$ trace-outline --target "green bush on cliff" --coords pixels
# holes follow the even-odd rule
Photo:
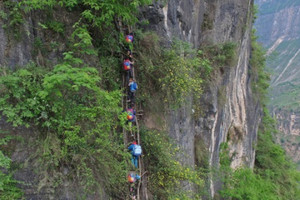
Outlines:
[[[182,165],[177,161],[176,156],[181,153],[179,148],[172,144],[168,136],[164,133],[159,131],[142,129],[141,136],[143,146],[144,154],[144,165],[147,172],[148,180],[148,187],[151,192],[154,196],[154,199],[176,199],[180,200],[197,199],[201,198],[192,192],[194,191],[185,191],[181,188],[183,181],[186,185],[188,183],[194,186],[202,186],[203,182],[201,178],[199,173],[193,169],[187,166]]]
[[[117,130],[120,115],[122,108],[118,106],[121,98],[120,91],[108,92],[100,89],[98,84],[100,79],[97,70],[93,68],[77,68],[73,67],[67,62],[57,65],[53,70],[47,71],[41,69],[34,66],[21,69],[13,73],[6,71],[0,78],[1,92],[0,105],[0,109],[7,118],[7,121],[11,122],[16,126],[24,125],[28,126],[33,125],[39,129],[41,133],[42,145],[40,150],[43,164],[46,168],[47,173],[53,173],[47,169],[54,169],[63,163],[76,171],[76,173],[81,174],[79,183],[83,186],[90,190],[98,184],[95,178],[101,174],[101,178],[111,180],[106,182],[109,184],[114,184],[114,188],[106,187],[112,190],[116,189],[116,194],[126,191],[124,187],[126,178],[122,185],[122,179],[117,182],[112,180],[122,174],[124,178],[126,175],[127,164],[123,161],[128,159],[129,154],[123,151],[122,140]],[[59,177],[49,176],[49,179],[55,179]],[[71,179],[77,180],[76,176]]]
[[[276,186],[272,181],[264,179],[259,175],[253,172],[253,170],[248,168],[241,168],[234,170],[230,167],[231,159],[228,148],[228,143],[222,143],[220,150],[220,167],[217,173],[220,179],[223,183],[222,188],[219,192],[220,196],[225,199],[242,200],[258,200],[262,199],[269,200],[273,200],[277,199],[276,192]]]
[[[251,52],[250,67],[251,65],[250,71],[252,79],[252,89],[256,98],[256,100],[259,100],[262,104],[266,103],[267,99],[268,87],[269,89],[270,74],[266,71],[265,64],[266,60],[265,55],[265,51],[261,45],[255,40],[257,40],[257,36],[255,34],[255,29],[253,29],[251,37],[252,37],[251,46],[252,49]]]
[[[284,150],[279,144],[275,144],[274,140],[272,135],[277,132],[276,127],[275,121],[270,115],[267,109],[268,108],[264,108],[264,115],[261,126],[259,131],[257,149],[256,154],[257,154],[255,162],[255,172],[261,176],[262,178],[271,182],[275,185],[276,189],[276,193],[279,198],[288,200],[289,199],[300,199],[300,172],[296,168],[295,164],[287,157]]]
[[[175,108],[185,102],[187,96],[191,95],[199,98],[202,93],[204,74],[211,72],[210,60],[200,58],[197,51],[188,44],[174,39],[171,49],[161,48],[159,45],[159,41],[158,36],[153,33],[146,33],[140,36],[140,40],[137,46],[138,58],[138,64],[139,82],[144,86],[141,89],[141,95],[140,100],[145,101],[148,103],[152,101],[151,97],[154,93],[159,99],[160,103],[169,105],[171,108]]]
[[[235,62],[237,59],[237,44],[233,42],[225,42],[227,43],[212,45],[202,46],[201,49],[201,56],[211,61],[212,65],[221,67],[228,66],[233,66]]]
[[[5,156],[1,149],[0,149],[0,197],[1,200],[20,199],[22,196],[22,191],[17,187],[18,181],[14,180],[10,171],[11,164],[11,160],[9,157]],[[2,137],[1,135],[0,142],[0,148],[4,145],[8,145],[7,144],[10,139],[9,137]],[[1,131],[0,129],[0,133],[2,133]]]

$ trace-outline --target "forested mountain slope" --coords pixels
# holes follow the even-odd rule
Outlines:
[[[267,65],[272,74],[271,86],[270,90],[271,100],[269,105],[273,114],[278,119],[278,126],[281,133],[278,137],[278,141],[283,145],[295,162],[299,162],[299,147],[300,149],[299,141],[300,137],[299,133],[300,129],[299,122],[300,77],[299,64],[300,57],[299,52],[300,42],[300,28],[299,24],[300,18],[300,1],[257,1],[259,9],[259,13],[256,25],[258,31],[259,39],[267,49],[268,59]]]

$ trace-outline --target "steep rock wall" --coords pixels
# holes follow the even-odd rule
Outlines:
[[[279,132],[279,134],[275,135],[277,140],[277,143],[281,145],[285,150],[288,156],[291,157],[294,162],[297,163],[297,164],[299,168],[300,160],[300,156],[299,152],[300,148],[300,115],[299,111],[294,111],[283,109],[274,109],[272,113],[272,114],[275,118],[277,121],[277,125]]]
[[[228,141],[232,159],[231,167],[236,168],[242,165],[253,167],[254,163],[255,152],[254,148],[257,136],[257,131],[260,118],[260,106],[253,98],[249,70],[251,21],[252,16],[251,11],[252,1],[233,0],[229,1],[202,1],[171,0],[165,5],[157,3],[144,11],[144,17],[149,19],[150,24],[148,28],[156,31],[169,42],[174,37],[187,41],[193,44],[196,49],[202,45],[223,43],[231,41],[237,43],[237,59],[234,66],[225,66],[215,71],[213,80],[208,85],[202,99],[196,101],[201,101],[204,114],[200,117],[195,118],[193,114],[192,105],[192,98],[188,97],[186,104],[176,111],[172,111],[168,114],[167,123],[170,136],[178,142],[184,151],[181,158],[181,162],[191,166],[200,165],[197,153],[198,145],[202,145],[202,151],[207,150],[210,167],[217,167],[219,163],[220,144]],[[213,196],[215,192],[220,186],[218,183],[210,182],[211,193]],[[187,189],[191,189],[192,186],[186,185]]]
[[[242,165],[253,167],[255,153],[254,148],[260,115],[260,106],[253,100],[249,70],[251,19],[251,10],[252,0],[215,0],[211,1],[205,0],[170,0],[165,3],[154,3],[150,6],[141,10],[143,17],[149,20],[150,24],[145,28],[156,31],[164,39],[166,45],[175,37],[191,43],[198,49],[201,45],[233,42],[237,43],[237,58],[234,66],[226,66],[215,70],[212,81],[208,84],[202,99],[196,100],[201,102],[204,113],[199,117],[195,117],[192,110],[193,98],[187,96],[187,103],[177,110],[169,112],[166,118],[167,128],[171,137],[182,147],[183,151],[180,159],[182,163],[192,166],[201,165],[204,161],[198,159],[200,152],[208,152],[207,158],[211,167],[218,167],[219,163],[220,144],[228,141],[232,159],[232,167],[235,168]],[[12,66],[23,65],[29,62],[32,58],[33,45],[37,26],[36,17],[33,12],[28,18],[21,41],[16,43],[10,39],[0,25],[0,64]],[[210,183],[211,195],[214,196],[215,191],[220,188],[220,184],[216,181]],[[68,191],[73,189],[64,189],[60,195],[66,199],[70,198]],[[187,189],[191,189],[192,185],[183,185]],[[197,150],[200,146],[201,151]]]

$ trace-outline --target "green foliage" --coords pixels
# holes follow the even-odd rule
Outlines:
[[[255,164],[256,168],[255,169],[258,174],[265,179],[270,181],[275,184],[276,188],[276,193],[279,199],[295,199],[295,200],[300,198],[300,193],[299,189],[300,185],[300,173],[296,169],[292,161],[288,159],[282,147],[274,142],[272,135],[277,132],[276,127],[275,121],[270,115],[267,109],[264,107],[264,115],[261,126],[259,132],[256,157]]]
[[[271,181],[267,179],[262,178],[259,174],[255,174],[251,169],[245,168],[241,168],[234,170],[230,167],[231,159],[229,155],[228,144],[223,142],[220,147],[220,168],[218,172],[219,176],[220,176],[223,183],[223,188],[219,192],[222,198],[228,199],[239,200],[257,200],[264,199],[268,200],[277,199],[276,190],[276,185]]]
[[[201,26],[201,27],[203,31],[207,30],[211,30],[213,27],[213,21],[209,15],[210,14],[205,13],[203,16],[203,22]]]
[[[290,200],[295,200],[300,198],[299,184],[300,178],[300,174],[296,169],[293,163],[287,158],[283,149],[273,141],[272,133],[273,134],[277,132],[274,119],[269,115],[268,110],[264,107],[264,116],[260,127],[256,153],[254,173],[252,170],[245,168],[241,168],[234,171],[230,168],[230,158],[226,143],[221,146],[220,163],[220,172],[222,176],[223,188],[220,192],[221,196],[226,199],[243,200],[247,199],[250,200],[258,200],[262,199],[271,200],[275,199]]]
[[[202,57],[211,61],[212,65],[222,67],[225,65],[229,66],[233,66],[237,58],[236,55],[237,44],[232,42],[227,42],[227,43],[215,45],[206,46],[202,47],[200,52]]]
[[[141,133],[141,137],[143,146],[144,156],[144,162],[146,169],[148,172],[149,180],[148,184],[152,194],[154,195],[154,199],[197,199],[197,195],[192,193],[191,191],[184,191],[180,189],[180,185],[183,181],[186,183],[188,182],[197,186],[201,186],[203,183],[198,172],[194,170],[189,167],[181,165],[176,159],[176,155],[180,153],[180,149],[174,145],[172,145],[168,136],[164,133],[156,131],[148,131],[144,128]]]
[[[237,169],[237,170],[233,172],[228,180],[228,188],[224,189],[220,192],[221,196],[226,199],[243,200],[262,200],[260,199],[269,200],[278,200],[277,196],[275,192],[275,185],[270,181],[262,179],[259,175],[254,174],[251,169]]]
[[[82,17],[93,26],[100,28],[104,25],[109,26],[113,25],[114,19],[119,19],[123,22],[127,24],[133,24],[137,22],[136,14],[139,6],[151,3],[153,1],[147,0],[134,0],[130,2],[123,0],[118,0],[114,1],[108,0],[97,1],[93,0],[58,0],[60,1],[52,0],[48,1],[44,0],[41,1],[37,0],[25,0],[20,3],[24,8],[25,11],[28,12],[31,10],[43,10],[50,9],[57,6],[64,7],[71,10],[73,9],[84,8],[81,13]]]
[[[97,54],[92,45],[92,38],[90,34],[87,29],[87,26],[85,25],[74,24],[75,29],[74,32],[73,32],[71,37],[71,41],[73,45],[73,49],[76,49],[77,55],[79,57],[83,55],[97,55]]]
[[[64,24],[60,22],[54,20],[50,20],[46,22],[43,26],[44,29],[49,29],[55,32],[62,34],[64,33]]]
[[[3,200],[9,199],[11,200],[15,199],[19,199],[21,198],[23,194],[21,190],[17,186],[18,183],[19,185],[19,182],[13,179],[12,174],[10,170],[11,163],[11,159],[9,157],[5,156],[3,152],[0,149],[0,169],[1,167],[0,174],[0,199]],[[4,146],[2,145],[7,145],[8,141],[12,138],[8,137],[1,137],[0,140],[0,147]]]
[[[137,47],[138,51],[139,69],[139,82],[144,86],[140,90],[142,93],[142,100],[151,101],[150,96],[154,93],[159,97],[161,101],[168,104],[171,108],[175,108],[185,101],[187,96],[192,95],[199,98],[202,92],[203,74],[202,72],[206,72],[211,70],[210,63],[207,59],[202,59],[198,56],[198,52],[193,49],[186,43],[180,42],[175,40],[171,49],[161,49],[158,44],[158,37],[152,33],[145,33],[140,40],[139,47]]]
[[[13,73],[6,71],[0,78],[1,92],[0,105],[0,109],[7,118],[7,121],[12,122],[14,126],[26,125],[25,126],[35,125],[41,132],[40,151],[36,154],[42,157],[40,161],[46,174],[44,182],[53,184],[64,179],[63,175],[55,174],[52,170],[57,168],[63,163],[71,168],[76,172],[68,177],[79,181],[79,185],[86,189],[86,192],[91,192],[95,193],[95,187],[102,183],[106,187],[108,192],[116,195],[125,194],[127,190],[125,186],[126,179],[127,165],[126,160],[130,157],[128,153],[123,151],[122,139],[116,128],[122,125],[118,123],[119,115],[122,109],[119,105],[121,97],[120,91],[107,92],[99,88],[100,79],[96,69],[87,67],[81,68],[76,68],[71,66],[70,62],[75,62],[67,57],[65,62],[56,66],[50,71],[33,66],[21,69]],[[122,119],[120,123],[125,123]]]
[[[36,38],[34,45],[34,55],[43,56],[47,47],[59,47],[56,34],[64,37],[65,47],[62,60],[58,60],[54,67],[49,62],[48,67],[39,67],[33,64],[13,72],[3,68],[1,72],[0,83],[0,110],[7,120],[15,126],[30,126],[39,133],[36,143],[37,151],[32,157],[38,164],[37,170],[42,177],[37,189],[40,190],[44,187],[58,187],[65,181],[77,182],[79,188],[78,193],[80,198],[84,199],[88,195],[99,194],[104,185],[105,192],[113,198],[126,197],[128,192],[126,176],[129,168],[128,163],[130,154],[124,150],[122,135],[119,131],[120,127],[131,128],[126,126],[121,112],[120,101],[122,95],[120,89],[120,68],[119,64],[121,55],[124,37],[117,29],[121,26],[133,25],[137,20],[136,14],[140,6],[153,2],[149,0],[134,0],[129,2],[124,0],[113,1],[109,0],[100,1],[88,0],[26,0],[22,1],[6,1],[6,9],[0,12],[1,17],[11,29],[18,30],[24,21],[23,17],[29,12],[34,11],[46,13],[47,19],[41,18],[38,31],[50,32],[54,37],[43,40]],[[63,24],[64,18],[60,19],[56,14],[56,10],[75,12],[77,17],[71,24]],[[90,67],[91,63],[100,63],[102,70]],[[65,167],[71,171],[67,175],[61,170]],[[109,92],[102,88],[111,90]]]
[[[0,16],[3,21],[4,22],[2,27],[10,34],[8,35],[13,35],[14,39],[15,39],[19,40],[21,35],[20,33],[21,33],[20,25],[24,23],[23,14],[18,3],[19,2],[11,1],[5,1],[4,4],[5,5],[1,8],[4,10],[0,10]]]
[[[261,103],[266,103],[267,99],[268,87],[269,87],[270,75],[269,73],[265,71],[265,60],[266,62],[265,55],[265,51],[261,45],[256,41],[257,37],[255,35],[255,30],[253,29],[252,33],[252,37],[251,48],[252,46],[250,63],[251,67],[251,71],[250,71],[252,79],[252,89],[258,101],[259,99]]]

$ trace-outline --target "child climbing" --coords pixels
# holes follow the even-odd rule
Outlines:
[[[126,110],[127,114],[127,118],[128,122],[134,122],[137,120],[135,119],[136,111],[135,112],[134,107],[130,107],[132,108],[129,108]]]
[[[134,39],[134,36],[132,32],[130,33],[127,35],[126,34],[125,41],[128,43],[133,43]]]
[[[129,183],[134,183],[141,178],[139,175],[134,172],[130,172],[128,175],[128,179]]]
[[[126,52],[127,52],[126,54],[129,58],[131,62],[133,58],[132,50],[131,52],[130,48],[126,48]]]
[[[138,85],[137,84],[134,80],[135,79],[131,78],[129,79],[129,83],[128,87],[129,85],[128,96],[128,101],[131,102],[131,106],[134,106],[135,104],[135,98],[136,90],[138,89]]]
[[[132,72],[132,70],[134,62],[132,62],[129,58],[125,58],[123,61],[123,69],[125,70],[126,74],[126,82],[128,83],[130,78],[131,78],[133,77]]]
[[[136,182],[138,179],[139,181],[141,177],[137,174],[134,172],[130,172],[127,177],[128,179],[129,184],[130,182],[130,186],[129,188],[131,200],[136,200]]]
[[[132,160],[131,158],[132,164],[136,167],[134,168],[138,168],[138,163],[139,155],[140,157],[142,153],[142,149],[141,146],[136,143],[136,141],[134,141],[128,148],[128,150],[131,152],[132,156]]]

